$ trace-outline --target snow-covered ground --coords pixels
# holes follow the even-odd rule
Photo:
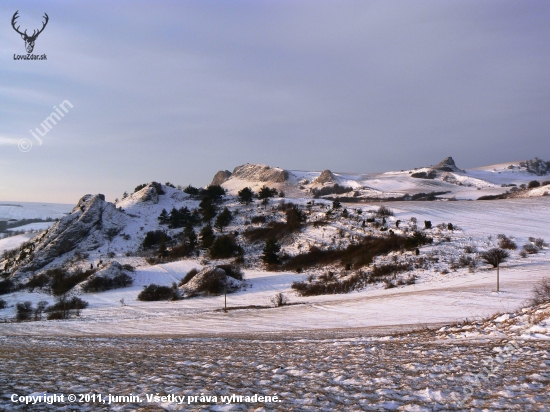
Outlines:
[[[51,219],[61,218],[71,212],[74,206],[75,205],[69,204],[46,203],[36,202],[18,202],[7,201],[3,202],[0,202],[0,220],[6,220],[13,219],[17,220],[28,219],[40,219],[53,218]]]
[[[2,334],[41,334],[45,333],[66,334],[180,334],[248,332],[371,327],[378,326],[420,325],[486,317],[495,313],[515,310],[528,300],[534,283],[550,273],[550,261],[547,248],[538,254],[514,259],[502,265],[500,273],[501,293],[495,293],[495,271],[487,266],[480,268],[474,273],[461,269],[447,273],[430,272],[429,276],[421,277],[417,284],[387,290],[378,285],[348,294],[307,297],[297,296],[291,288],[292,282],[305,279],[305,274],[265,271],[254,269],[245,270],[248,289],[226,296],[229,307],[269,306],[271,298],[278,292],[284,292],[294,305],[277,308],[231,310],[227,314],[220,311],[223,306],[223,296],[203,297],[173,302],[140,302],[135,299],[142,287],[151,283],[169,285],[180,280],[190,269],[203,267],[198,261],[187,260],[152,266],[138,267],[134,275],[134,285],[128,288],[80,296],[91,304],[80,317],[69,321],[55,322],[50,321],[4,324]],[[480,202],[395,202],[391,204],[395,214],[394,219],[416,216],[419,222],[430,219],[434,224],[441,222],[452,222],[460,227],[461,234],[454,247],[467,243],[468,239],[477,240],[503,233],[514,237],[520,247],[530,237],[547,237],[550,233],[550,222],[542,217],[548,216],[549,204],[547,197]],[[52,302],[52,296],[26,291],[4,296],[10,307],[0,311],[0,319],[14,316],[15,302],[47,300]],[[121,306],[121,298],[127,306]]]

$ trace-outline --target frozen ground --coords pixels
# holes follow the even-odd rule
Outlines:
[[[544,341],[462,340],[433,341],[432,332],[398,336],[371,337],[348,331],[347,333],[290,338],[283,335],[210,338],[152,337],[118,338],[0,338],[0,383],[0,407],[4,410],[61,410],[62,406],[75,410],[155,411],[159,410],[306,411],[443,411],[548,411],[550,403],[549,345]],[[125,402],[109,405],[97,402],[61,403],[52,407],[42,404],[32,406],[16,405],[9,400],[12,395],[44,394],[53,394],[138,395],[142,402]],[[177,405],[171,402],[147,402],[146,394],[189,396],[194,395],[217,396],[208,402]],[[221,396],[277,395],[281,402],[259,403],[234,402],[228,405],[220,402]],[[479,373],[489,366],[491,377],[480,379]],[[507,351],[506,358],[498,356]]]

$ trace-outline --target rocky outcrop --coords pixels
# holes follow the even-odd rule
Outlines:
[[[220,185],[229,179],[229,178],[232,174],[230,171],[226,170],[224,171],[218,171],[214,177],[210,185],[212,186],[219,185]]]
[[[164,194],[162,189],[162,185],[156,182],[151,182],[144,187],[140,190],[131,195],[132,197],[137,200],[138,203],[149,202],[155,204],[157,204],[159,200],[159,195]]]
[[[77,248],[81,251],[93,250],[120,233],[124,228],[129,218],[113,204],[105,201],[104,195],[98,194],[96,195],[86,195],[81,198],[71,213],[62,219],[49,229],[33,243],[32,252],[13,267],[13,273],[20,273],[39,270],[57,258]]]
[[[457,172],[462,171],[456,166],[455,162],[452,157],[447,157],[440,162],[432,167],[433,170],[452,172]]]
[[[227,293],[235,292],[245,285],[245,282],[236,279],[227,275],[224,269],[212,266],[210,267],[206,267],[196,274],[190,281],[179,288],[183,293],[187,297],[202,295],[217,294],[224,293],[224,288]]]
[[[336,183],[337,183],[337,179],[335,175],[329,170],[325,170],[315,179],[313,183],[315,184]]]
[[[246,164],[235,168],[231,176],[232,179],[236,178],[253,182],[258,182],[283,183],[289,179],[289,171],[279,168],[274,168],[266,165],[256,164]]]

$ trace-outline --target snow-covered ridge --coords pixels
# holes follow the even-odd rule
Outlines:
[[[383,199],[400,198],[425,193],[437,192],[440,198],[458,200],[475,200],[482,196],[492,196],[505,194],[511,187],[526,184],[533,180],[544,182],[544,161],[531,161],[507,163],[466,170],[460,169],[452,157],[448,157],[434,165],[410,170],[366,174],[362,173],[340,173],[329,170],[319,171],[287,170],[260,164],[248,164],[236,167],[233,172],[221,171],[217,172],[211,184],[220,185],[228,190],[229,194],[236,195],[244,186],[256,191],[265,185],[283,191],[287,197],[312,197],[317,189],[331,187],[336,184],[352,189],[346,196],[361,199]],[[548,190],[536,190],[524,196],[542,196]]]

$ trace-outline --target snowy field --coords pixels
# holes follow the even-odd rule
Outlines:
[[[224,303],[224,296],[202,297],[182,301],[140,302],[136,298],[143,286],[153,283],[167,285],[177,282],[192,268],[201,268],[200,264],[188,260],[153,266],[138,267],[134,275],[134,286],[95,294],[82,294],[82,298],[90,303],[90,307],[82,312],[81,317],[67,321],[50,321],[4,324],[1,334],[60,334],[65,335],[132,334],[183,334],[187,335],[249,332],[378,327],[395,327],[397,331],[403,325],[425,325],[486,317],[495,313],[511,311],[523,305],[530,297],[533,284],[550,273],[548,248],[538,254],[522,259],[516,259],[501,265],[501,293],[495,293],[495,270],[484,267],[473,273],[461,270],[445,274],[436,273],[422,279],[416,284],[387,290],[379,286],[370,286],[365,290],[348,294],[307,297],[297,296],[291,289],[292,282],[304,279],[305,275],[292,273],[245,270],[248,289],[227,296],[227,305],[232,308],[244,308],[227,312],[220,311]],[[395,218],[416,216],[419,221],[452,222],[460,227],[465,237],[478,238],[501,233],[514,237],[521,246],[529,237],[550,237],[550,223],[548,219],[549,198],[532,198],[500,201],[454,202],[397,202],[389,204],[396,214]],[[15,302],[48,300],[52,304],[52,296],[25,291],[5,296],[8,307],[0,312],[0,318],[13,318]],[[270,299],[278,292],[284,292],[294,305],[272,309]],[[267,307],[259,309],[244,309],[252,305]],[[120,305],[123,298],[125,306]]]
[[[13,219],[17,220],[28,219],[40,219],[53,218],[51,219],[61,218],[67,214],[70,213],[74,206],[73,204],[42,203],[40,202],[13,202],[0,202],[0,220],[6,220]]]

